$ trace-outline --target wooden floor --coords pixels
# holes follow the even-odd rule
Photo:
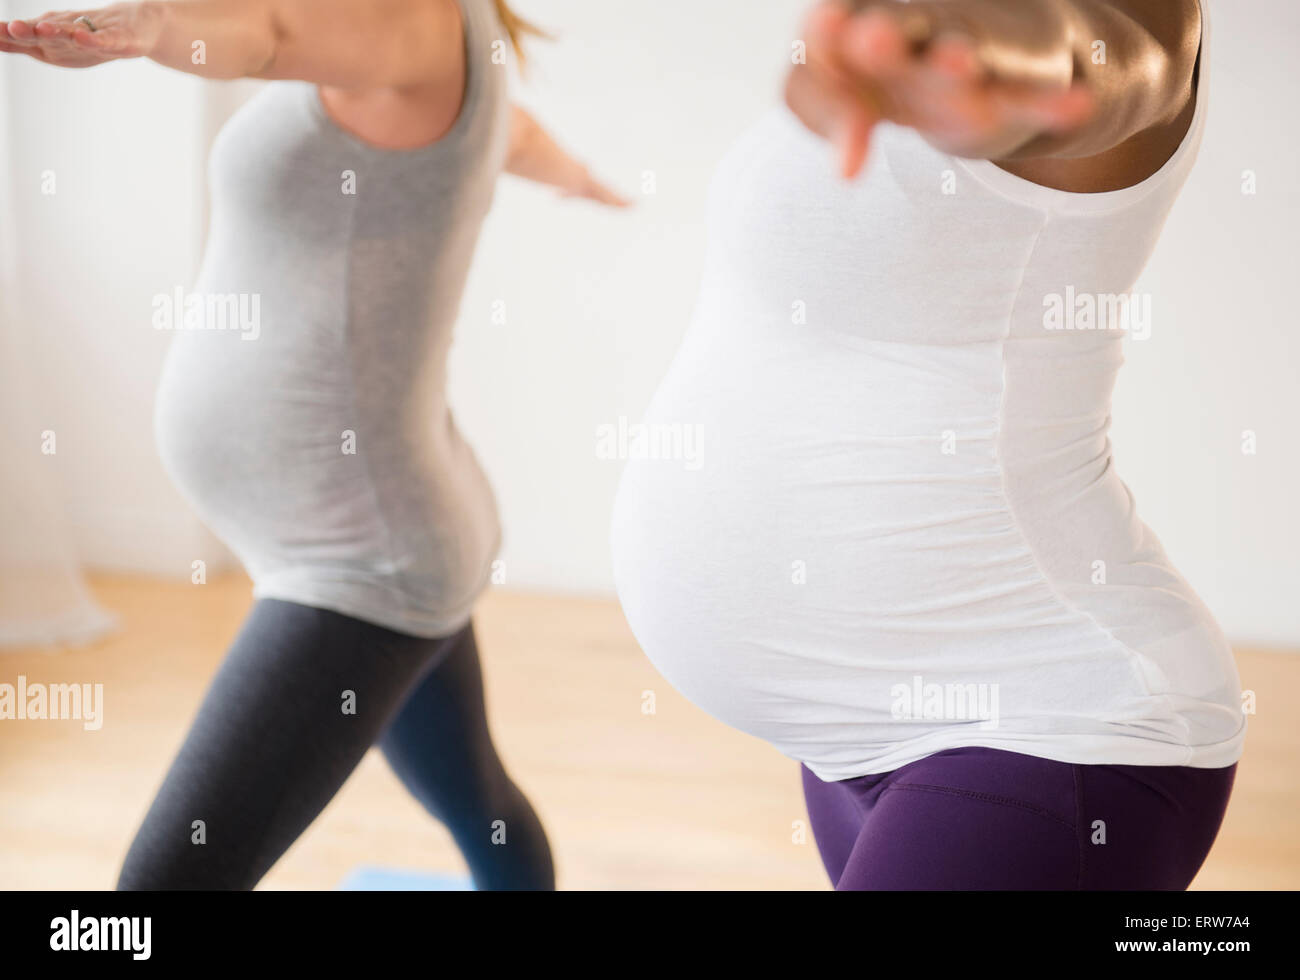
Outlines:
[[[494,730],[503,758],[542,814],[556,851],[560,887],[571,889],[822,889],[827,887],[811,837],[795,833],[806,818],[795,765],[765,745],[711,719],[675,693],[640,654],[614,602],[494,592],[485,598],[476,617]],[[103,683],[105,725],[90,733],[78,722],[0,722],[0,889],[110,888],[127,845],[229,640],[250,603],[246,580],[233,576],[201,587],[106,577],[92,583],[103,604],[120,616],[122,629],[114,637],[78,651],[0,653],[0,682]],[[1213,889],[1300,888],[1300,714],[1293,709],[1300,680],[1300,654],[1240,651],[1243,685],[1258,692],[1259,705],[1223,832],[1194,887]],[[262,883],[268,889],[331,889],[360,864],[451,873],[464,868],[446,833],[413,802],[373,750],[333,803]],[[656,713],[641,710],[646,691],[655,692]]]

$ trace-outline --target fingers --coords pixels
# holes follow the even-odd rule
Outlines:
[[[1019,125],[1047,132],[1064,132],[1083,125],[1091,119],[1095,109],[1095,99],[1085,86],[1077,83],[1065,90],[1045,92],[1039,90],[998,85],[991,92],[991,97],[1001,116],[1008,124]]]
[[[1066,132],[1087,122],[1095,110],[1090,92],[1059,79],[994,70],[985,31],[958,3],[871,1],[855,14],[837,3],[816,8],[807,21],[808,64],[793,70],[787,83],[786,102],[809,128],[834,142],[839,172],[851,177],[862,170],[875,125],[883,119],[918,130],[935,146],[963,156],[984,156],[1021,143],[1037,134]]]
[[[866,88],[851,89],[840,79],[814,65],[796,67],[787,79],[785,98],[788,107],[811,131],[831,141],[834,147],[838,169],[847,178],[852,178],[861,171],[867,155],[871,130],[882,118],[879,103]]]
[[[952,7],[917,1],[911,3],[874,6],[851,17],[843,28],[838,51],[842,63],[850,70],[884,83],[908,78],[916,69],[929,68],[956,78],[973,79],[983,74],[975,38]]]
[[[0,21],[0,52],[14,54],[22,54],[43,62],[47,60],[34,34],[30,30],[29,25],[19,21],[11,22]]]
[[[21,20],[7,21],[6,32],[8,39],[20,44],[34,43],[37,39],[34,28],[31,24]]]
[[[602,186],[598,188],[595,194],[591,196],[591,199],[601,204],[611,207],[622,209],[629,208],[632,204],[631,200],[624,197],[612,190]]]
[[[0,51],[11,53],[28,53],[27,48],[13,39],[8,30],[8,22],[0,20]]]
[[[843,65],[851,70],[880,81],[889,81],[903,74],[913,60],[908,39],[898,18],[884,8],[876,8],[852,18],[845,26],[837,45],[837,53]]]
[[[618,208],[626,208],[631,206],[632,202],[594,178],[588,178],[582,187],[576,190],[562,193],[563,197],[576,197],[592,201],[606,206]]]
[[[53,46],[61,44],[72,45],[78,42],[83,35],[99,41],[106,32],[101,24],[92,32],[84,15],[74,12],[53,13],[35,19],[10,21],[6,24],[0,21],[0,29],[7,30],[8,37],[18,42]],[[0,38],[4,38],[6,33],[0,32]]]
[[[946,25],[942,30],[926,6],[919,3],[905,8],[900,5],[876,6],[841,20],[838,35],[823,42],[822,57],[840,73],[844,86],[880,118],[911,125],[917,121],[916,106],[946,98],[950,89],[969,88],[983,80],[980,62],[974,41]]]
[[[832,46],[836,43],[841,32],[853,16],[842,4],[834,2],[825,2],[813,8],[804,23],[804,39],[810,45],[814,44]]]
[[[930,87],[946,83],[970,86],[987,81],[987,73],[981,59],[976,39],[956,23],[944,22],[926,6],[916,3],[901,9],[890,7],[873,7],[851,18],[844,26],[835,54],[843,68],[859,81],[869,81],[887,97],[893,90],[916,87],[920,81]]]
[[[1054,96],[1052,109],[1056,116],[1056,120],[1048,125],[1055,130],[1071,129],[1082,126],[1093,119],[1097,111],[1097,101],[1093,92],[1083,83],[1073,83],[1069,89]]]
[[[626,208],[631,207],[633,203],[631,199],[624,196],[615,190],[605,185],[597,182],[598,195],[597,200],[609,206],[621,208]]]
[[[6,40],[0,40],[0,52],[4,53],[25,54],[40,59],[40,51],[36,49]]]
[[[804,39],[808,55],[806,64],[796,66],[787,78],[785,100],[792,112],[813,132],[831,141],[840,173],[850,179],[862,171],[869,149],[871,131],[883,116],[879,92],[855,76],[844,57],[845,33],[854,22],[854,16],[841,3],[824,3],[813,9],[804,24]]]
[[[39,20],[33,26],[34,35],[43,40],[50,40],[57,39],[70,40],[74,29],[72,22],[55,22],[47,20]]]
[[[10,37],[25,42],[34,42],[55,39],[69,36],[74,18],[80,15],[69,12],[70,13],[47,14],[40,17],[8,21],[7,28]]]
[[[930,46],[927,53],[927,64],[938,74],[952,81],[973,84],[983,81],[985,77],[985,72],[974,43],[970,38],[949,34],[937,38]]]
[[[10,22],[0,21],[0,53],[23,54],[42,62],[48,61],[36,37],[23,31],[22,26],[18,27],[16,33],[10,31],[10,24],[19,24],[23,22]]]
[[[840,128],[835,138],[840,174],[846,179],[853,179],[862,171],[869,153],[871,132],[879,119],[864,107],[859,105],[850,108],[840,123]]]
[[[588,200],[607,206],[621,208],[629,207],[632,202],[600,181],[584,167],[578,164],[570,179],[565,184],[558,187],[559,196],[563,198]]]
[[[16,20],[5,23],[0,21],[0,38],[26,46],[56,47],[61,44],[72,44],[74,27],[70,21],[62,23],[44,19],[33,21]]]
[[[40,19],[32,23],[34,34],[42,42],[73,44],[78,34],[90,34],[88,23],[82,15],[70,12]]]
[[[129,50],[130,34],[118,28],[102,28],[92,32],[81,25],[77,25],[71,36],[72,41],[79,47],[106,53],[120,52],[124,53]]]
[[[0,50],[11,53],[25,53],[46,63],[70,67],[86,67],[117,58],[134,56],[138,46],[129,26],[110,9],[83,14],[74,11],[46,14],[39,18],[19,21],[0,21],[0,40],[10,45]],[[87,22],[86,17],[93,17],[94,31]]]

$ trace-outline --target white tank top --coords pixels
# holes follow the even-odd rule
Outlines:
[[[699,706],[834,780],[891,770],[948,747],[981,745],[1073,763],[1223,767],[1239,758],[1244,734],[1238,678],[1229,646],[1212,617],[1136,514],[1132,495],[1115,470],[1108,436],[1110,401],[1125,335],[1178,327],[1160,319],[1159,299],[1129,298],[1198,151],[1208,92],[1208,27],[1203,38],[1194,120],[1181,146],[1156,175],[1116,193],[1079,194],[1044,188],[995,167],[941,154],[908,129],[882,126],[865,176],[850,184],[835,177],[828,148],[782,107],[763,120],[722,162],[711,189],[709,250],[695,319],[645,418],[645,445],[666,447],[673,432],[699,435],[698,458],[645,451],[626,468],[615,505],[613,551],[618,592],[634,634],[663,675]]]

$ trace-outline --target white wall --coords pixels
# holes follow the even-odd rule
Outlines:
[[[1300,317],[1293,292],[1300,253],[1300,188],[1296,178],[1300,144],[1294,119],[1300,88],[1294,51],[1300,36],[1300,7],[1290,0],[1212,1],[1211,114],[1201,155],[1140,288],[1152,293],[1161,305],[1150,342],[1130,344],[1114,405],[1117,465],[1136,496],[1143,519],[1157,531],[1169,553],[1236,641],[1300,645],[1300,445],[1295,433],[1300,417]],[[1242,454],[1243,430],[1257,433],[1258,455]],[[1244,171],[1256,173],[1256,195],[1242,193]]]
[[[507,532],[505,557],[511,584],[593,592],[608,591],[607,524],[620,464],[595,458],[596,425],[639,416],[675,351],[693,306],[704,245],[702,218],[706,186],[717,158],[775,98],[803,0],[658,0],[650,5],[581,0],[517,0],[518,9],[562,35],[557,43],[531,43],[533,67],[518,96],[568,144],[639,201],[626,215],[555,199],[545,191],[504,180],[468,288],[452,364],[453,404],[497,486]],[[1215,43],[1210,127],[1200,162],[1141,288],[1161,298],[1154,337],[1130,347],[1115,406],[1118,463],[1148,522],[1236,640],[1300,645],[1300,526],[1294,501],[1300,461],[1290,439],[1300,403],[1294,385],[1300,356],[1288,286],[1297,255],[1294,108],[1299,94],[1290,49],[1300,34],[1300,13],[1290,0],[1213,1]],[[61,397],[58,422],[80,442],[71,495],[86,552],[100,564],[167,569],[197,549],[207,551],[153,457],[148,422],[150,390],[166,339],[147,327],[147,298],[191,276],[201,235],[202,154],[206,136],[197,83],[142,64],[101,69],[94,79],[32,65],[9,77],[19,92],[40,92],[39,103],[13,95],[24,145],[12,147],[25,181],[53,160],[61,178],[58,206],[25,190],[16,203],[25,243],[22,296],[32,323],[49,332],[50,381]],[[1258,431],[1259,454],[1248,458],[1239,449],[1242,429]],[[1258,171],[1259,195],[1241,195],[1241,172]],[[505,301],[507,325],[492,324],[492,305]],[[647,171],[658,184],[653,197],[639,193]]]
[[[187,574],[192,560],[224,555],[189,512],[164,475],[152,446],[152,393],[168,337],[150,327],[151,297],[191,280],[200,253],[203,204],[202,82],[143,62],[119,63],[84,72],[52,69],[28,59],[2,55],[0,82],[15,139],[8,148],[11,182],[3,191],[3,220],[12,221],[18,243],[12,308],[33,342],[32,372],[42,424],[58,434],[57,466],[81,556],[92,564],[178,575]],[[42,13],[46,5],[11,1],[0,8],[13,17]]]
[[[530,43],[531,68],[518,96],[565,144],[638,202],[633,212],[618,213],[556,199],[551,193],[507,179],[503,181],[468,288],[451,371],[454,405],[494,479],[506,523],[507,573],[516,584],[599,591],[609,590],[608,525],[611,502],[622,463],[596,459],[596,426],[640,415],[676,348],[694,304],[705,240],[703,219],[706,185],[718,158],[775,97],[801,4],[798,0],[620,3],[591,0],[547,0],[517,3],[518,10],[561,35],[556,43]],[[495,327],[489,318],[494,299],[506,302],[507,325]],[[647,171],[658,188],[651,197],[640,192]]]

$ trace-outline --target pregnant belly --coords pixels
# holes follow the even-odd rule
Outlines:
[[[160,457],[173,480],[201,512],[220,521],[235,510],[242,519],[263,509],[271,520],[302,511],[328,492],[349,468],[349,438],[355,446],[356,413],[350,411],[345,378],[341,370],[308,377],[295,370],[289,359],[262,341],[245,342],[227,335],[178,334],[168,352],[155,399],[155,436]]]
[[[1201,738],[1230,737],[1239,723],[1230,651],[1210,616],[1141,522],[1087,411],[1065,419],[1017,417],[1015,433],[1031,432],[1042,448],[1008,447],[1001,350],[978,344],[950,348],[835,342],[833,338],[700,335],[686,343],[647,411],[645,428],[696,426],[698,451],[691,459],[629,458],[615,500],[611,541],[616,585],[630,626],[646,654],[670,683],[704,710],[813,767],[824,778],[842,778],[923,756],[928,747],[1047,737],[1153,740],[1171,747],[1165,758],[1181,764],[1191,729]],[[952,692],[973,692],[981,711],[993,706],[999,731],[986,731],[984,714],[948,707]],[[937,713],[927,699],[941,692]]]
[[[481,586],[500,537],[494,494],[472,451],[449,423],[436,424],[435,410],[411,412],[413,399],[389,388],[358,399],[343,368],[327,358],[317,358],[308,374],[290,350],[282,356],[268,345],[249,357],[242,348],[206,336],[182,335],[172,344],[154,405],[159,454],[170,476],[208,526],[234,551],[255,579],[289,570],[332,581],[362,582],[401,592],[408,607],[442,609],[457,605]]]
[[[288,564],[331,566],[340,574],[385,574],[462,561],[458,536],[454,550],[442,540],[440,516],[456,515],[460,497],[436,479],[428,463],[433,450],[410,439],[397,439],[391,419],[387,424],[359,416],[343,368],[318,358],[309,376],[293,359],[257,342],[241,348],[227,338],[181,334],[174,341],[161,376],[155,404],[155,432],[159,455],[173,481],[212,530],[225,541],[254,574]]]
[[[920,472],[930,453],[918,435],[911,450],[874,445],[806,447],[797,453],[768,432],[753,432],[748,451],[732,456],[707,437],[705,461],[695,472],[660,460],[630,461],[619,489],[613,524],[614,560],[618,592],[633,631],[658,669],[688,697],[739,728],[763,735],[796,704],[826,706],[828,691],[842,709],[889,724],[888,687],[917,673],[951,672],[953,651],[965,642],[1035,622],[1061,625],[1060,608],[1046,591],[1003,506],[996,477],[982,464],[968,460],[964,476]]]
[[[976,349],[902,351],[890,345],[854,350],[798,343],[726,354],[698,340],[688,344],[653,401],[644,425],[697,425],[703,450],[690,466],[668,458],[629,460],[616,499],[612,531],[615,578],[627,619],[648,657],[673,685],[708,712],[801,758],[799,745],[820,740],[887,743],[902,738],[894,692],[920,676],[928,683],[990,685],[1004,692],[1004,710],[1035,716],[1023,724],[1071,724],[1069,719],[1113,711],[1136,683],[1128,653],[1050,588],[1007,503],[997,452],[1000,370],[997,352]],[[1033,706],[1013,692],[1033,690]],[[1098,672],[1113,679],[1109,686],[1095,683]]]
[[[230,547],[265,594],[344,602],[388,625],[429,636],[449,627],[482,587],[501,541],[495,499],[485,474],[446,413],[445,404],[417,388],[418,372],[400,372],[407,385],[384,377],[379,363],[367,375],[330,348],[329,338],[309,332],[280,341],[268,330],[257,342],[212,334],[181,334],[173,342],[160,382],[154,409],[159,454],[172,479],[210,529]],[[370,380],[354,385],[354,373]]]

